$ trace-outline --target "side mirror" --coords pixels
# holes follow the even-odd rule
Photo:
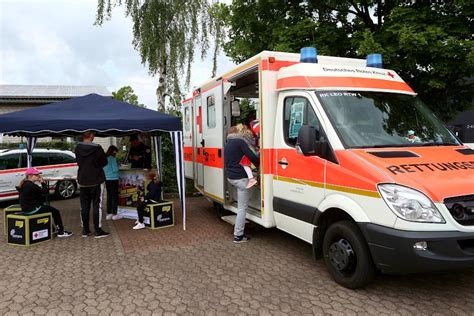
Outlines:
[[[240,115],[240,101],[238,100],[235,100],[231,101],[231,113],[233,117],[239,117]]]
[[[314,127],[312,126],[306,125],[302,125],[299,130],[298,133],[297,146],[298,150],[302,152],[305,156],[315,155],[317,154],[316,149],[316,131]]]

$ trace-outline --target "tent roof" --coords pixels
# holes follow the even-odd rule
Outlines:
[[[95,94],[90,94],[85,96],[49,104],[35,108],[0,115],[0,133],[16,136],[34,136],[38,137],[49,136],[74,136],[79,135],[88,130],[95,130],[98,136],[122,136],[140,132],[145,132],[157,134],[160,132],[181,131],[181,118],[140,107]]]

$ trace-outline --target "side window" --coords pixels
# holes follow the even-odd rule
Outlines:
[[[11,155],[6,155],[2,157],[0,157],[0,170],[6,170],[11,169],[20,168],[20,155],[18,154],[9,154]]]
[[[285,142],[292,147],[296,145],[298,134],[299,129],[303,124],[316,127],[315,128],[318,133],[320,130],[320,124],[315,112],[311,106],[310,102],[306,98],[300,97],[286,97],[284,103],[284,134]]]
[[[215,128],[216,126],[216,114],[215,99],[214,95],[212,95],[207,97],[207,124],[208,128]]]
[[[185,131],[189,131],[190,129],[191,124],[190,115],[190,110],[189,106],[186,106],[184,110],[184,123]]]
[[[51,153],[49,159],[49,164],[53,165],[57,164],[61,164],[74,163],[75,161],[76,160],[72,157],[66,154],[62,153]]]
[[[41,166],[48,165],[49,163],[49,154],[47,153],[33,153],[32,158],[32,166]]]

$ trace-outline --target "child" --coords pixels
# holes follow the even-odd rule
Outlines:
[[[118,188],[119,170],[116,158],[116,155],[118,151],[117,147],[112,145],[108,149],[106,153],[107,159],[108,164],[103,168],[105,175],[106,179],[107,203],[107,213],[106,220],[117,220],[122,218],[122,216],[117,214],[118,206]]]
[[[162,183],[159,178],[159,176],[155,176],[155,172],[148,172],[147,177],[150,181],[146,188],[148,192],[145,196],[140,202],[137,206],[138,220],[134,223],[136,224],[132,229],[137,230],[145,228],[144,219],[143,219],[145,211],[147,204],[157,203],[161,201],[162,189]]]
[[[45,195],[49,193],[46,185],[41,176],[41,172],[35,168],[28,168],[25,173],[25,179],[21,181],[17,189],[19,192],[19,198],[22,211],[25,215],[39,214],[44,213],[51,213],[58,232],[57,237],[62,238],[72,236],[72,232],[65,231],[63,226],[62,219],[58,210],[50,206],[43,204]]]
[[[256,151],[255,146],[254,148],[255,143],[255,139],[253,135],[253,132],[246,126],[242,124],[239,124],[235,127],[237,128],[237,132],[241,135],[248,145],[251,151],[255,153]],[[240,160],[240,164],[244,169],[247,175],[249,180],[247,185],[246,188],[250,188],[257,183],[257,180],[254,178],[251,167],[252,165],[250,160],[247,156],[243,156],[241,162]]]

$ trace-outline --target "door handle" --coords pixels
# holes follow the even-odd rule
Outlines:
[[[281,165],[283,165],[287,166],[288,165],[288,161],[284,160],[281,160],[277,162]]]
[[[200,143],[202,147],[205,147],[205,141],[203,138],[202,141]]]

